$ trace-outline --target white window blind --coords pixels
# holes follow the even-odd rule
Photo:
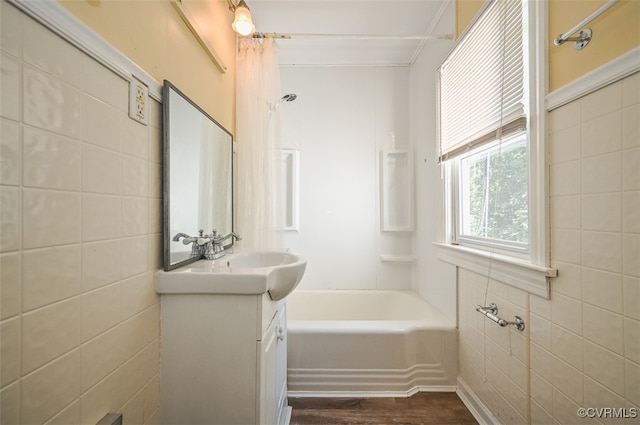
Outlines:
[[[523,15],[526,2],[519,0],[494,0],[468,31],[440,68],[439,72],[440,86],[440,125],[441,161],[454,156],[474,146],[493,140],[501,134],[526,127],[524,77],[524,36]]]

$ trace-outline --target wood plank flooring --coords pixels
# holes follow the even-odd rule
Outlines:
[[[408,398],[289,398],[289,404],[292,408],[291,425],[368,424],[380,425],[384,424],[465,425],[477,424],[478,423],[455,393],[438,393],[420,392]]]

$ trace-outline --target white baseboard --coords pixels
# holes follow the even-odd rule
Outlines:
[[[481,401],[461,377],[457,377],[457,394],[478,422],[481,425],[493,425],[500,424],[496,417],[492,414],[485,404]]]
[[[370,398],[393,397],[403,398],[410,397],[419,392],[456,392],[457,387],[454,385],[446,385],[442,386],[417,386],[407,391],[288,391],[288,397],[297,398],[311,397],[328,398]]]
[[[282,410],[282,415],[279,421],[280,425],[289,425],[291,420],[292,412],[292,407],[288,406],[287,405],[283,411]]]
[[[360,396],[375,397],[406,397],[418,391],[455,391],[456,370],[438,362],[427,364],[418,364],[405,369],[364,369],[342,368],[331,369],[325,368],[288,368],[288,395],[299,397],[356,397]]]

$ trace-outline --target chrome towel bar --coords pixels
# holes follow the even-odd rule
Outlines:
[[[585,47],[591,39],[592,35],[591,29],[584,27],[594,19],[619,2],[619,0],[608,0],[608,1],[565,33],[559,35],[555,38],[554,43],[557,47],[568,41],[574,41],[574,45],[575,49],[579,50]],[[570,36],[579,30],[581,30],[577,37],[572,37]]]
[[[488,307],[484,307],[479,305],[476,306],[476,310],[499,325],[499,326],[504,327],[511,325],[515,326],[517,330],[522,331],[525,329],[525,323],[523,319],[519,316],[515,316],[515,321],[510,322],[498,316],[498,308],[496,304],[492,302]]]

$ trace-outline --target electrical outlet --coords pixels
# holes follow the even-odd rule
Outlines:
[[[129,82],[129,117],[145,125],[148,125],[148,104],[149,100],[148,93],[148,88],[146,85],[134,78]]]

